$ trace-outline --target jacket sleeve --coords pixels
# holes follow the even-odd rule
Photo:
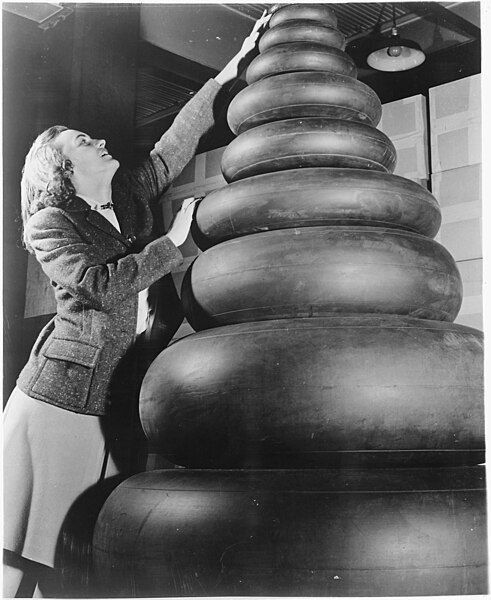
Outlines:
[[[131,171],[129,175],[133,186],[138,186],[145,194],[147,201],[154,198],[158,199],[172,183],[196,153],[201,137],[213,127],[215,121],[214,114],[214,105],[216,97],[221,87],[214,79],[210,79],[181,110],[170,127],[162,136],[151,151],[150,156],[141,166]]]
[[[117,305],[122,300],[138,293],[182,263],[183,258],[181,253],[168,237],[162,236],[151,242],[139,253],[129,254],[115,260],[107,261],[104,256],[103,249],[82,239],[68,215],[61,209],[52,207],[43,209],[31,217],[27,224],[26,233],[37,258],[48,277],[64,288],[80,301],[98,310],[108,310]]]

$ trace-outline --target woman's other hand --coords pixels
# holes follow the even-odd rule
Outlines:
[[[271,17],[271,13],[265,10],[260,18],[256,22],[250,34],[245,39],[239,51],[227,64],[215,78],[216,81],[221,85],[223,85],[234,79],[238,76],[238,69],[240,61],[255,47],[260,34],[261,30],[267,23]]]
[[[196,202],[201,198],[192,197],[184,200],[180,209],[175,216],[170,228],[166,236],[178,247],[186,241],[190,230]]]

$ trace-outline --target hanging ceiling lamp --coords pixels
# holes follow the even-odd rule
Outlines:
[[[396,27],[395,6],[396,5],[392,4],[393,24],[391,35],[377,42],[373,48],[367,59],[368,65],[374,69],[381,71],[392,72],[403,71],[411,69],[420,65],[424,62],[426,57],[419,44],[411,40],[401,38]]]

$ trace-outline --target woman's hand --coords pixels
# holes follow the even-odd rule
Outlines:
[[[238,69],[240,61],[255,47],[260,34],[260,30],[264,27],[271,17],[271,13],[269,13],[265,10],[260,18],[256,22],[250,34],[244,41],[239,51],[214,79],[221,85],[223,85],[234,79],[238,76]]]
[[[170,228],[166,236],[173,242],[176,247],[178,247],[186,241],[191,227],[193,215],[196,203],[200,198],[191,197],[184,200],[180,209],[175,216]]]
[[[245,56],[255,47],[260,34],[260,31],[264,25],[268,22],[272,15],[265,10],[260,18],[256,22],[250,34],[245,39],[238,53],[235,58],[239,57],[239,60]]]

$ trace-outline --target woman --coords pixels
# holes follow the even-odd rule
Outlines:
[[[239,62],[254,47],[261,27],[267,22],[269,15],[262,16],[238,53],[214,79],[210,80],[182,110],[171,127],[157,143],[144,165],[130,172],[121,172],[118,162],[108,151],[104,140],[93,139],[85,133],[59,126],[50,128],[37,138],[26,158],[21,187],[25,243],[53,283],[57,306],[56,316],[41,332],[5,409],[4,434],[4,549],[4,597],[14,597],[25,574],[34,573],[41,588],[40,573],[47,574],[55,565],[56,548],[63,523],[72,505],[88,488],[122,470],[107,447],[106,423],[109,407],[109,391],[114,373],[134,341],[137,328],[138,297],[147,287],[179,265],[183,259],[178,247],[184,243],[190,229],[195,199],[186,200],[167,234],[141,246],[153,229],[152,206],[194,155],[200,138],[213,124],[213,103],[222,85],[237,77]]]

